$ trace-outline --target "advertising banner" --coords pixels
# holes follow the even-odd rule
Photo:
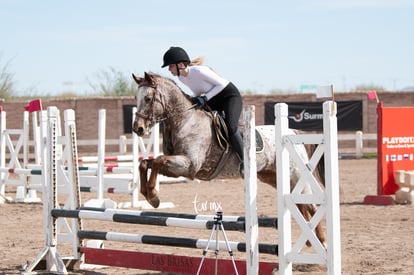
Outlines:
[[[124,133],[127,134],[132,133],[132,119],[133,115],[132,113],[133,107],[136,107],[136,105],[123,105],[123,123]]]
[[[378,133],[378,189],[377,191],[378,195],[393,195],[399,188],[395,180],[395,170],[414,170],[414,127],[410,118],[414,117],[414,107],[383,107],[383,103],[381,101],[377,107],[378,123],[377,127]]]
[[[322,106],[323,102],[286,102],[288,108],[289,128],[307,131],[323,131],[323,115]],[[337,123],[339,131],[355,131],[362,130],[362,101],[337,101]],[[274,124],[275,117],[274,116],[274,105],[279,102],[265,102],[265,124],[270,125]]]

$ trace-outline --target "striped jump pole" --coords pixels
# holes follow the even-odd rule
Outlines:
[[[131,162],[113,162],[109,163],[103,163],[103,167],[105,168],[116,167],[128,167],[132,168],[133,167],[133,163]],[[98,168],[98,164],[96,163],[85,163],[88,164],[83,166],[86,166]]]
[[[133,159],[134,159],[134,155],[119,155],[115,156],[107,156],[103,157],[105,163],[106,162],[128,162],[132,163]],[[99,156],[80,156],[82,157],[78,157],[78,162],[83,164],[88,163],[97,163],[99,159]],[[143,155],[139,155],[138,158],[140,160],[144,159],[144,157]],[[149,154],[147,158],[153,158],[155,157],[151,154]]]
[[[101,215],[107,217],[106,220],[111,220],[115,216],[120,215],[139,216],[143,216],[147,217],[150,216],[155,217],[174,218],[206,221],[213,221],[215,216],[213,215],[192,214],[182,213],[159,212],[147,211],[140,211],[121,209],[98,208],[90,207],[81,207],[81,210],[69,210],[74,212],[80,218],[86,217],[90,215],[94,216],[96,214],[89,214],[92,212],[103,212]],[[259,217],[258,220],[259,227],[277,228],[277,218],[267,217]],[[245,222],[246,218],[243,216],[234,216],[228,215],[223,217],[223,222]],[[59,210],[59,213],[65,213],[67,210],[63,211]],[[64,214],[57,214],[62,215]]]
[[[130,192],[130,193],[133,191],[127,190],[124,188],[110,187],[106,187],[108,188],[104,188],[104,190],[106,193],[113,194],[124,194]],[[87,186],[81,186],[80,189],[81,192],[88,193],[95,193],[98,191],[97,187]]]
[[[42,170],[40,169],[22,168],[18,168],[0,167],[0,172],[2,172],[12,174],[34,175],[42,175]],[[132,173],[133,168],[131,167],[121,167],[111,166],[109,167],[104,167],[104,171],[106,172],[115,173]],[[79,173],[82,175],[96,175],[97,171],[97,167],[86,167],[82,166],[84,167],[79,167]]]
[[[131,165],[131,167],[108,166],[103,168],[104,172],[111,173],[127,173],[132,174],[133,169]],[[97,167],[82,166],[80,167],[79,168],[79,173],[82,175],[96,175],[97,173]]]
[[[147,215],[152,212],[132,213],[121,213],[114,211],[98,211],[78,210],[56,209],[52,209],[52,216],[57,217],[84,219],[89,219],[109,221],[119,222],[123,223],[142,224],[160,226],[170,226],[199,229],[212,229],[216,222],[212,219],[194,219],[182,218],[180,214],[176,214],[176,217]],[[231,221],[223,220],[222,223],[225,230],[242,231],[244,232],[246,228],[245,221],[240,217]],[[268,227],[276,226],[277,220],[269,218],[263,221],[263,224]]]
[[[103,240],[120,242],[137,243],[153,245],[173,246],[175,247],[194,248],[205,249],[208,243],[208,239],[181,238],[149,235],[113,232],[109,232],[89,230],[81,230],[77,232],[80,239],[86,239]],[[278,253],[278,244],[259,244],[259,253],[277,255]],[[232,251],[246,252],[246,243],[229,241],[228,243]],[[218,241],[218,250],[227,251],[226,241]],[[209,246],[209,250],[216,250],[215,246]]]
[[[16,168],[0,167],[0,172],[8,173],[13,174],[33,175],[42,175],[42,170],[40,169],[32,169],[20,168]]]
[[[106,161],[118,162],[127,161],[131,161],[131,163],[133,159],[133,155],[120,155],[118,156],[106,156],[103,158],[105,162]],[[98,162],[99,158],[98,156],[80,156],[82,157],[78,157],[78,162],[85,163],[94,163]]]
[[[42,170],[40,169],[24,168],[18,168],[0,167],[0,172],[12,174],[27,175],[42,175]],[[132,173],[133,168],[131,167],[105,167],[104,170],[105,172],[117,174],[126,173]],[[82,175],[96,175],[97,173],[97,168],[95,167],[79,167],[79,174]]]

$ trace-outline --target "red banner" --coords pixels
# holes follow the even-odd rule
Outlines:
[[[383,107],[383,103],[381,101],[377,107],[378,123],[377,127],[378,133],[378,189],[377,191],[378,195],[389,195],[394,194],[399,188],[395,181],[395,170],[414,170],[414,128],[410,119],[414,117],[414,107]]]
[[[33,100],[28,103],[29,104],[25,106],[25,110],[31,113],[31,112],[35,112],[43,110],[42,109],[42,107],[41,100],[39,99],[35,100]]]

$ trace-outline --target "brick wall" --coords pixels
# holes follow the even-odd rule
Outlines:
[[[75,98],[42,100],[43,110],[50,106],[55,106],[62,111],[62,118],[64,109],[74,109],[76,117],[77,136],[79,140],[90,139],[97,139],[98,123],[98,109],[106,109],[107,124],[106,127],[106,139],[117,139],[120,135],[124,135],[123,110],[123,105],[134,105],[135,101],[133,97],[88,97],[84,98]],[[244,105],[256,105],[256,125],[264,124],[264,103],[269,101],[274,102],[315,101],[323,101],[323,99],[319,99],[313,94],[271,94],[267,95],[244,95],[243,98]],[[368,99],[366,93],[339,93],[335,95],[335,101],[361,100],[363,103],[363,133],[376,133],[376,102]],[[2,101],[0,103],[7,114],[7,128],[12,129],[22,129],[24,107],[29,101]],[[378,97],[383,102],[385,107],[414,106],[414,92],[379,92]],[[127,138],[130,138],[130,134],[127,134]],[[110,152],[111,148],[106,150]]]

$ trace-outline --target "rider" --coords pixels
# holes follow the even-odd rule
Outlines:
[[[175,76],[193,92],[194,96],[191,101],[201,107],[206,104],[213,110],[224,113],[224,120],[228,129],[231,146],[236,153],[241,163],[239,171],[241,176],[244,177],[243,152],[243,142],[241,134],[238,128],[238,124],[243,104],[241,95],[237,87],[231,82],[218,75],[211,67],[203,66],[204,58],[196,58],[192,62],[184,49],[180,47],[170,47],[165,53],[163,57],[163,63],[162,68],[169,66],[169,71]]]

